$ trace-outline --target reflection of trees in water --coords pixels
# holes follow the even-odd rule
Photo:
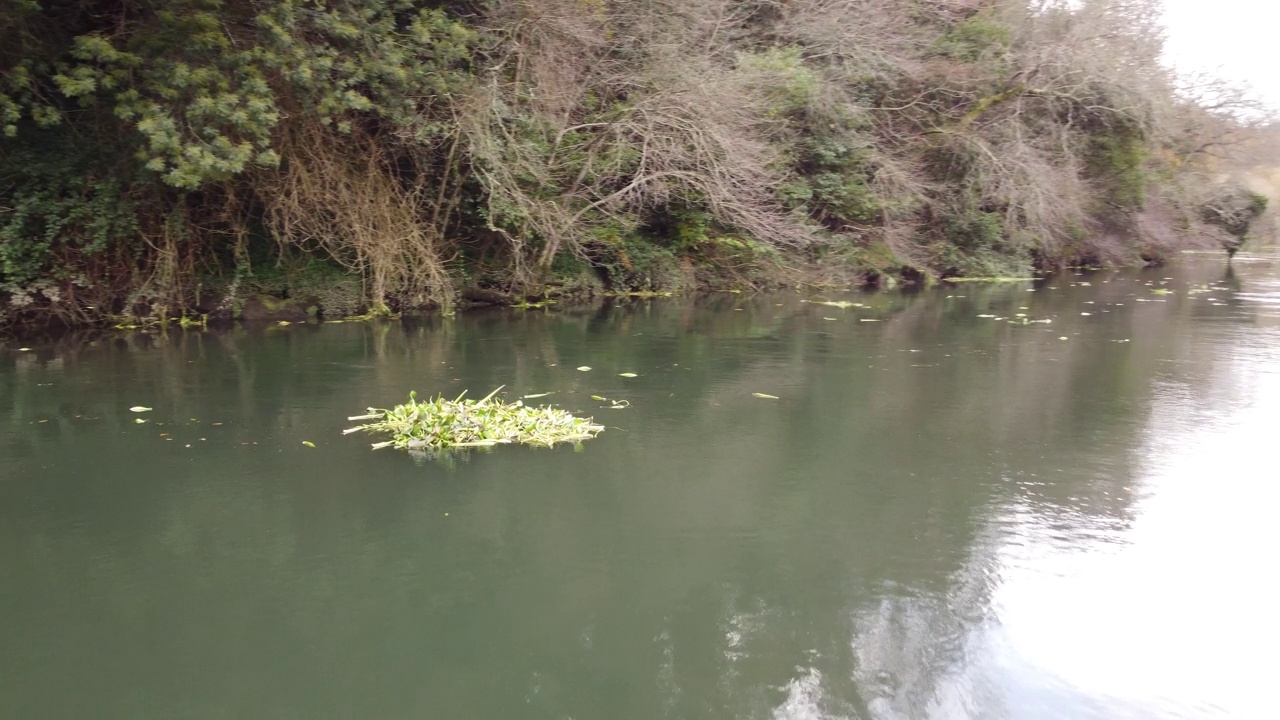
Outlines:
[[[241,710],[280,707],[307,693],[320,713],[376,708],[388,717],[434,707],[443,715],[629,717],[955,717],[986,688],[969,672],[1000,576],[991,559],[1028,516],[1063,530],[1122,527],[1131,516],[1129,487],[1143,459],[1134,453],[1151,411],[1153,382],[1175,372],[1181,383],[1203,388],[1220,359],[1187,321],[1221,310],[1178,294],[1161,298],[1128,276],[1066,275],[1027,293],[1024,286],[967,286],[914,296],[873,295],[874,310],[845,311],[777,298],[718,297],[714,313],[683,301],[640,302],[558,313],[480,314],[392,325],[358,324],[107,338],[13,361],[0,392],[11,409],[4,441],[8,478],[43,472],[48,485],[0,493],[14,537],[0,566],[62,598],[61,612],[97,619],[87,647],[152,647],[155,659],[107,669],[119,688],[137,684],[144,668],[195,700],[222,707],[226,686],[244,687]],[[418,392],[479,390],[505,383],[516,393],[559,391],[549,399],[591,410],[585,395],[621,393],[635,402],[584,454],[504,449],[451,473],[333,439],[349,413]],[[174,453],[125,409],[154,403],[152,418],[223,420],[228,434],[206,455]],[[978,314],[1056,316],[1052,326],[1013,327]],[[332,448],[285,453],[303,434]],[[189,646],[226,654],[175,663]],[[106,552],[114,564],[97,576],[91,559]],[[253,659],[236,654],[248,646],[276,648]],[[100,468],[100,482],[79,483],[83,468]],[[88,652],[82,674],[105,673]],[[979,700],[998,716],[1000,697]],[[306,677],[330,678],[319,691]]]

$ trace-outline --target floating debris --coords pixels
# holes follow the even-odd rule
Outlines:
[[[549,407],[531,407],[518,400],[512,404],[493,400],[500,387],[479,401],[464,398],[465,392],[452,401],[439,396],[434,400],[419,402],[412,392],[408,402],[390,409],[369,408],[369,414],[349,418],[349,420],[370,420],[374,422],[345,430],[344,434],[366,432],[391,436],[391,440],[372,444],[374,449],[392,447],[405,450],[425,450],[492,446],[500,444],[523,444],[535,446],[550,446],[565,442],[577,442],[592,438],[605,429],[591,420],[579,418],[565,411]]]
[[[578,371],[587,372],[592,370],[593,369],[589,366],[585,366],[585,365],[577,368]]]
[[[806,300],[802,302],[812,304],[826,306],[844,309],[859,307],[863,307],[863,303],[858,303],[847,301],[825,301],[827,300],[815,301]]]
[[[316,448],[316,446],[313,442],[309,441],[302,441],[302,444],[307,447],[312,448]],[[205,438],[201,438],[202,441]]]
[[[1038,279],[1034,277],[950,277],[948,278],[943,278],[943,282],[956,283],[1000,283],[1023,282],[1030,282]]]
[[[142,406],[132,406],[129,410],[136,413],[151,412],[153,408]]]
[[[777,396],[773,395],[764,393],[755,392],[751,394],[757,398],[768,399],[772,399],[774,400],[781,399]]]
[[[635,373],[625,372],[623,373],[619,373],[619,377],[628,378],[635,378],[639,376]]]
[[[625,409],[631,406],[630,402],[626,400],[615,400],[592,394],[591,399],[601,402],[606,402],[610,403],[607,409]]]
[[[541,309],[556,304],[556,301],[548,298],[538,301],[523,301],[510,305],[514,309],[520,310]]]

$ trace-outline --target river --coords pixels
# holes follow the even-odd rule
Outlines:
[[[1218,255],[1142,271],[1069,273],[1033,283],[947,285],[925,291],[840,295],[855,308],[813,304],[796,295],[665,299],[577,309],[483,312],[420,321],[248,327],[216,332],[103,335],[0,348],[0,718],[451,718],[652,720],[662,718],[1271,718],[1280,621],[1272,590],[1278,544],[1273,515],[1280,499],[1280,255],[1239,255],[1230,271]],[[369,449],[369,437],[341,435],[347,417],[418,394],[485,394],[497,386],[593,416],[609,429],[577,449],[502,448],[439,460]],[[616,411],[591,395],[630,402]]]

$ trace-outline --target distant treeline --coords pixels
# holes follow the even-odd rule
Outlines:
[[[461,299],[510,302],[559,293],[674,291],[699,287],[924,280],[949,275],[1024,275],[1036,268],[1155,259],[1204,231],[1214,150],[1238,138],[1242,122],[1223,93],[1202,92],[1194,103],[1160,61],[1159,0],[256,0],[5,0],[0,10],[0,302],[6,321],[83,323],[201,313],[231,315],[284,300],[330,316],[449,307]]]

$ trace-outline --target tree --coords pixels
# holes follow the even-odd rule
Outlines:
[[[1252,224],[1264,213],[1268,205],[1268,198],[1237,185],[1228,185],[1220,188],[1201,208],[1202,217],[1208,223],[1223,230],[1227,236],[1221,240],[1230,260],[1246,241]]]

